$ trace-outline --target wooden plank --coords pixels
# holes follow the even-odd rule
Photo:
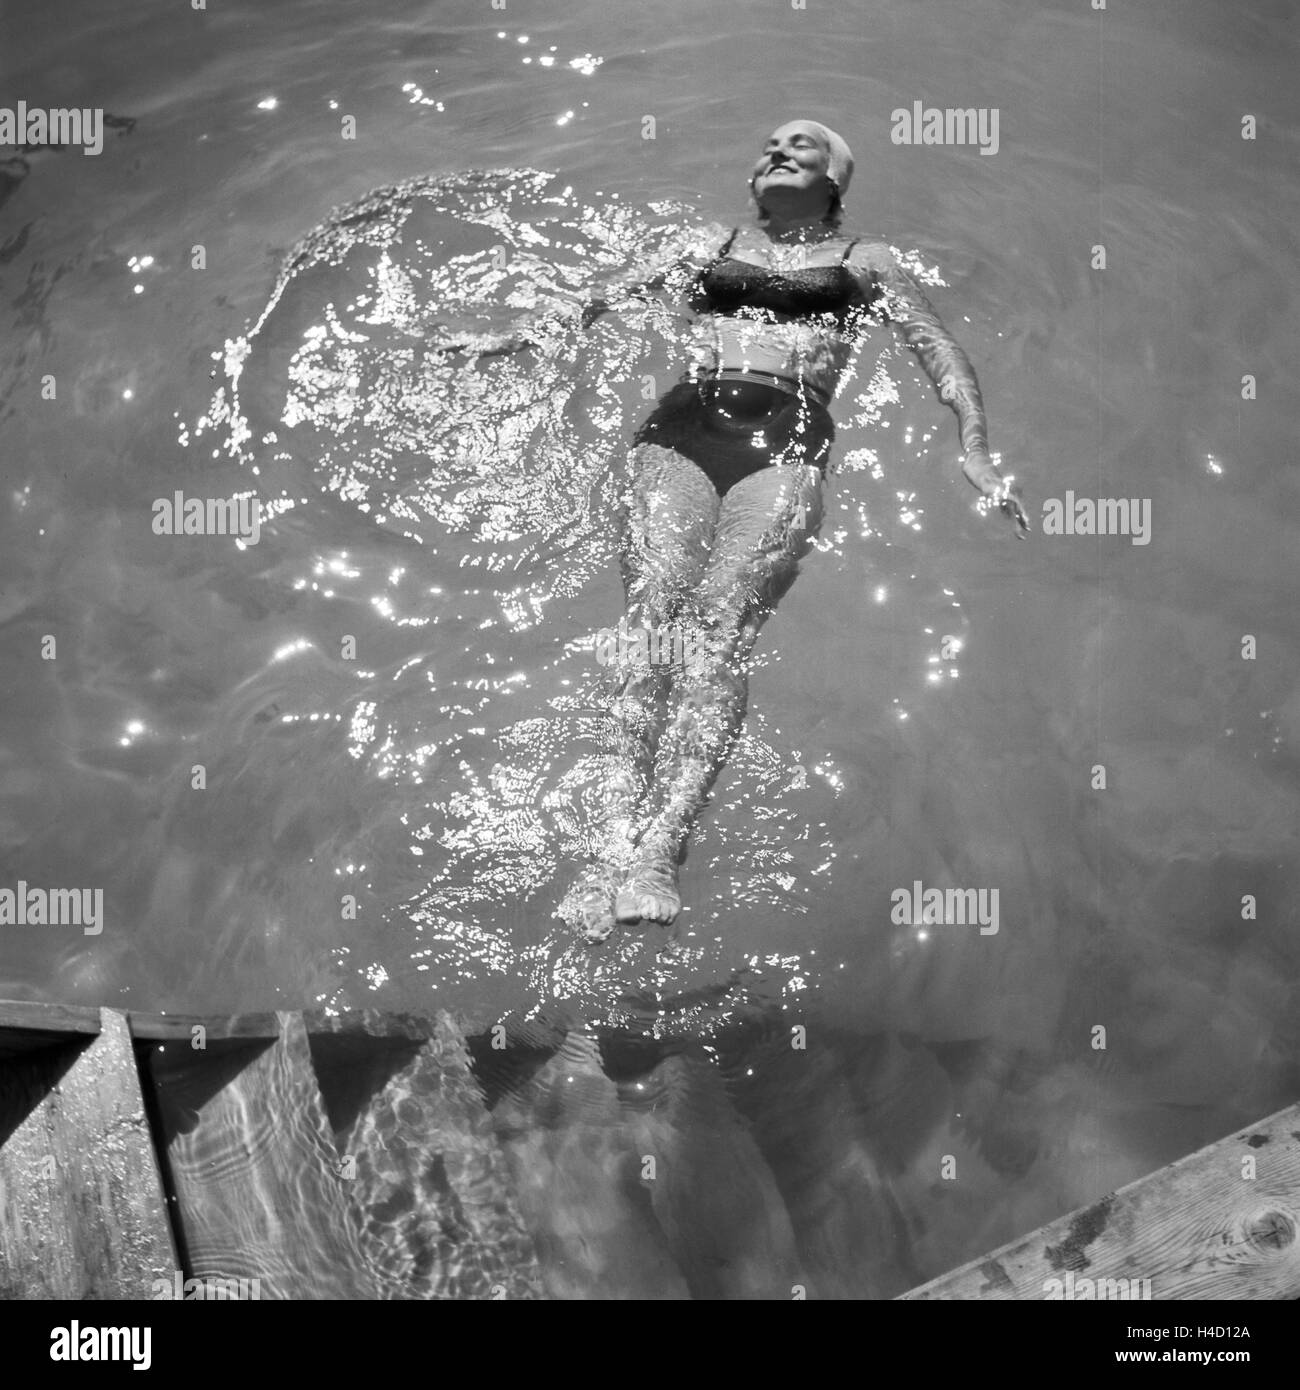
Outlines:
[[[361,1037],[416,1040],[421,1041],[442,1036],[439,1018],[425,1016],[386,1013],[371,1009],[331,1013],[321,1010],[307,1010],[302,1013],[309,1034],[314,1040],[323,1036],[343,1038]]]
[[[96,1037],[70,1038],[83,1030],[85,1011],[55,1010],[44,1018],[66,1026],[58,1043],[5,1062],[0,1074],[0,1299],[150,1299],[155,1281],[172,1282],[177,1260],[125,1015],[106,1009],[96,1018]]]
[[[1276,1300],[1300,1298],[1300,1106],[1295,1106],[1234,1134],[986,1256],[900,1296],[902,1300],[1100,1298]],[[1255,1178],[1246,1177],[1252,1159]]]
[[[199,1279],[257,1279],[256,1296],[265,1299],[367,1299],[381,1296],[381,1288],[362,1252],[313,1069],[305,1026],[299,1014],[278,1014],[278,1035],[272,1043],[217,1041],[202,1051],[166,1040],[150,1046],[147,1067],[153,1080],[187,1275]]]
[[[249,1040],[273,1040],[279,1036],[279,1023],[275,1013],[255,1013],[224,1016],[205,1016],[182,1014],[153,1014],[131,1011],[129,1017],[133,1036],[142,1041],[182,1042],[189,1045],[196,1028],[204,1028],[208,1041]],[[307,1033],[347,1037],[358,1036],[424,1039],[434,1035],[436,1030],[433,1020],[403,1014],[387,1015],[368,1009],[329,1015],[322,1010],[309,1010],[301,1014]]]
[[[0,1000],[0,1057],[49,1045],[50,1035],[98,1035],[101,1017],[97,1008],[32,1001]],[[189,1042],[196,1027],[202,1027],[212,1042],[233,1039],[274,1040],[280,1032],[276,1014],[267,1012],[213,1016],[154,1013],[131,1010],[127,1015],[133,1037],[145,1041]],[[430,1038],[437,1032],[433,1019],[407,1014],[383,1014],[369,1009],[330,1014],[323,1010],[308,1010],[302,1015],[309,1034],[353,1035],[366,1034],[377,1037]]]
[[[0,1000],[0,1059],[18,1056],[30,1051],[49,1047],[53,1042],[79,1037],[87,1038],[97,1036],[101,1027],[100,1011],[96,1008],[53,1004],[36,1001],[16,1001]]]
[[[381,1283],[384,1297],[403,1299],[536,1299],[541,1292],[535,1253],[514,1199],[507,1160],[497,1143],[460,1026],[449,1013],[430,1019],[353,1015],[336,1031],[314,1033],[310,1042],[348,1180],[348,1192],[364,1250]]]
[[[271,1042],[279,1036],[279,1022],[275,1013],[261,1013],[209,1016],[181,1014],[148,1014],[132,1010],[128,1015],[132,1036],[140,1041],[177,1042],[189,1045],[197,1028],[203,1029],[207,1043],[235,1040]]]

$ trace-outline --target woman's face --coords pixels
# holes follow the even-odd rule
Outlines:
[[[830,184],[828,176],[829,152],[823,140],[803,122],[791,122],[777,129],[769,138],[755,167],[752,185],[756,199],[762,206],[768,194],[788,190],[804,197],[815,192],[830,195]]]

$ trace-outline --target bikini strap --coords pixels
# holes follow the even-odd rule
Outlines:
[[[847,264],[853,248],[857,245],[861,238],[854,238],[850,242],[843,255],[841,264]]]
[[[730,236],[718,255],[719,260],[727,257],[739,233],[740,228],[737,226],[733,228]]]

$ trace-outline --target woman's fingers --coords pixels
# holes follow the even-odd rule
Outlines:
[[[1017,529],[1017,535],[1021,538],[1025,538],[1031,528],[1020,490],[1008,479],[1003,481],[990,495],[997,501],[1001,511],[1015,522]]]
[[[1000,503],[1001,510],[1017,524],[1017,535],[1021,538],[1025,538],[1031,528],[1027,514],[1024,508],[1023,501],[1018,492],[1013,491],[1003,498]]]
[[[522,351],[535,345],[530,339],[510,334],[496,335],[479,335],[451,341],[428,343],[429,351],[447,354],[458,353],[480,357],[502,355]]]
[[[1012,476],[1002,477],[991,463],[984,467],[964,465],[966,476],[982,493],[979,510],[986,513],[995,506],[1016,524],[1018,537],[1025,538],[1032,528],[1022,495]]]

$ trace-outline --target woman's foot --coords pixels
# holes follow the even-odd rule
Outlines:
[[[615,927],[614,904],[615,896],[624,876],[611,866],[599,864],[592,866],[578,878],[558,907],[555,914],[580,931],[585,939],[591,942],[602,942],[609,936]]]
[[[643,851],[624,880],[614,904],[614,914],[618,923],[625,924],[647,921],[670,924],[681,911],[675,858],[670,851]]]

